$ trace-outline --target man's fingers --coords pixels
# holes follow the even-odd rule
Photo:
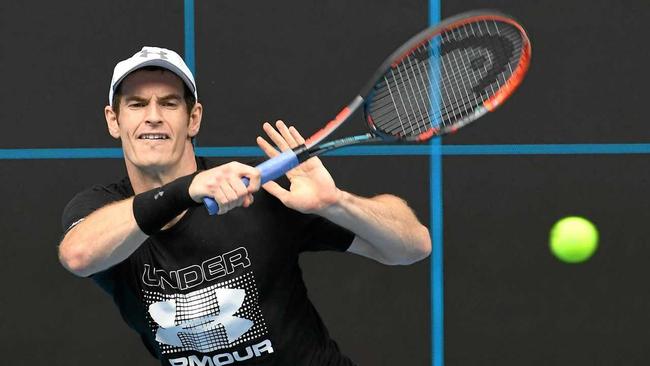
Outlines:
[[[272,195],[279,199],[283,203],[289,193],[286,189],[282,188],[280,185],[273,181],[269,181],[262,186],[262,188]]]
[[[261,179],[261,172],[257,169],[253,167],[248,166],[247,165],[245,169],[239,177],[240,181],[243,177],[247,177],[249,181],[247,188],[247,193],[253,193],[258,191],[260,187]]]
[[[263,124],[263,129],[280,150],[283,151],[290,149],[290,147],[286,141],[283,137],[272,125],[267,122]]]
[[[263,138],[259,136],[255,139],[258,145],[268,157],[272,158],[280,154],[272,145]]]
[[[279,150],[284,151],[295,147],[304,144],[305,140],[292,125],[290,129],[283,121],[279,120],[275,123],[275,128],[267,122],[263,124],[263,129]],[[258,136],[257,141],[258,144],[268,156],[273,157],[277,155],[277,153],[270,144]]]
[[[219,187],[221,190],[226,200],[225,204],[232,205],[230,204],[238,199],[238,195],[237,194],[229,182],[228,183],[227,181],[222,183]]]
[[[254,196],[252,194],[248,194],[244,199],[242,207],[248,207],[253,204],[254,200]]]
[[[288,144],[291,148],[298,146],[298,144],[290,132],[288,127],[287,126],[283,121],[279,120],[276,123],[276,127],[281,134],[283,138]]]
[[[259,191],[261,176],[261,172],[257,168],[237,162],[229,162],[230,167],[227,174],[224,176],[224,180],[228,181],[232,186],[233,188],[240,187],[245,187],[248,193],[253,193]],[[245,177],[249,181],[247,185],[241,180]],[[238,192],[239,197],[244,194],[240,190],[234,189]]]
[[[261,172],[256,168],[237,162],[231,162],[202,172],[197,175],[188,189],[188,192],[193,199],[198,202],[204,197],[213,197],[219,206],[219,213],[223,214],[236,207],[244,205],[250,205],[252,202],[251,195],[255,192],[259,190],[261,182]],[[248,181],[246,185],[243,180],[244,176]]]
[[[240,178],[236,176],[235,176],[228,178],[228,184],[232,189],[235,193],[235,198],[239,199],[248,195],[249,194],[248,189],[248,188]]]
[[[218,214],[224,214],[229,211],[228,199],[225,195],[221,187],[217,187],[213,193],[213,197],[217,203],[219,207],[219,209]]]
[[[305,142],[305,140],[300,134],[294,126],[292,126],[289,129],[289,133],[290,131],[291,135],[297,143],[297,145],[303,145]]]

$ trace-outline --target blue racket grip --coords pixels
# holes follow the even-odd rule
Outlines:
[[[299,160],[296,154],[293,150],[287,150],[281,154],[258,165],[255,167],[261,171],[261,185],[269,181],[276,179],[295,167],[299,164]],[[219,213],[219,207],[217,202],[211,197],[204,197],[203,200],[204,204],[210,216]],[[247,187],[250,181],[247,177],[243,177],[242,181]]]
[[[217,201],[212,198],[208,197],[204,197],[202,200],[210,216],[217,214],[218,214],[219,210],[219,207]],[[242,181],[247,188],[250,182],[249,178],[243,176]]]

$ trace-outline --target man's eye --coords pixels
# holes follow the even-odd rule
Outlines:
[[[170,101],[162,103],[162,105],[165,107],[174,108],[178,106],[178,104],[177,102]]]
[[[144,103],[130,103],[128,106],[131,108],[139,108],[144,107]]]

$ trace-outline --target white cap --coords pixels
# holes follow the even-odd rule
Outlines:
[[[174,73],[179,76],[193,93],[198,101],[198,96],[195,81],[192,73],[181,57],[175,52],[171,50],[163,48],[145,46],[138,52],[131,57],[118,63],[115,67],[109,92],[109,105],[112,105],[113,94],[122,80],[131,73],[141,68],[148,66],[156,66],[164,68]]]

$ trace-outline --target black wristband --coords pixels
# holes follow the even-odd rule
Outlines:
[[[148,235],[152,235],[158,232],[170,221],[189,207],[200,205],[191,198],[188,191],[193,179],[199,172],[197,172],[177,179],[161,187],[150,190],[139,194],[134,197],[133,204],[133,212],[136,222],[141,230]]]

